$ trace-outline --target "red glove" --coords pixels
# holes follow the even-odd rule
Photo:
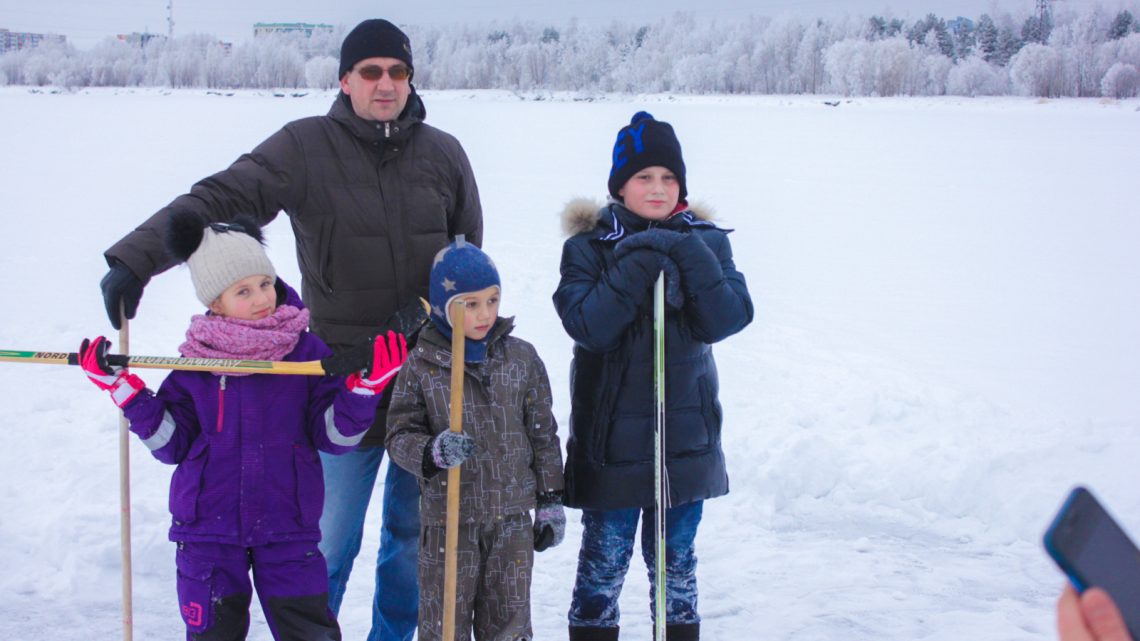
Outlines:
[[[407,357],[406,337],[393,331],[388,331],[386,336],[382,335],[373,338],[370,365],[361,372],[350,374],[346,379],[346,385],[352,392],[363,395],[375,395],[381,393],[396,375]]]
[[[87,376],[97,387],[110,393],[113,402],[121,408],[131,401],[137,393],[145,389],[145,384],[138,376],[131,374],[127,368],[110,366],[107,361],[106,354],[110,344],[106,337],[100,336],[93,340],[83,339],[78,354],[78,361]]]

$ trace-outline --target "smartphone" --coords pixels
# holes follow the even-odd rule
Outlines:
[[[1122,613],[1133,639],[1140,641],[1140,551],[1089,490],[1078,486],[1072,490],[1044,535],[1044,546],[1048,553],[1065,573],[1079,592],[1091,587],[1103,588],[1112,598]]]

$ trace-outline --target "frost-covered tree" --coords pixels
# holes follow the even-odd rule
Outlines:
[[[814,94],[820,91],[825,81],[825,69],[823,53],[826,47],[831,41],[831,35],[827,25],[822,21],[817,20],[807,27],[800,42],[796,57],[795,71],[799,78],[799,83],[804,92]]]
[[[1102,80],[1101,89],[1103,95],[1120,99],[1134,97],[1140,94],[1140,70],[1134,65],[1128,63],[1116,62],[1109,69]]]
[[[988,14],[984,14],[979,18],[976,30],[976,36],[977,46],[980,51],[984,61],[1000,64],[999,32],[997,27],[992,18]]]
[[[880,40],[894,37],[902,33],[905,27],[905,23],[901,19],[895,18],[888,19],[882,16],[871,16],[867,23],[867,31],[866,38],[869,40]]]
[[[1061,95],[1061,58],[1056,50],[1048,46],[1037,43],[1028,43],[1011,60],[1009,66],[1009,74],[1014,91],[1020,95],[1029,96],[1056,97]]]
[[[739,93],[808,93],[832,91],[853,95],[978,95],[1008,91],[1055,96],[1094,96],[1111,86],[1113,94],[1128,90],[1129,67],[1118,66],[1106,85],[1108,70],[1118,63],[1140,68],[1140,36],[1133,32],[1135,20],[1113,15],[1095,9],[1060,14],[1047,42],[1031,42],[1045,49],[1022,55],[1017,70],[1009,69],[1025,41],[1018,35],[1024,25],[1022,17],[981,15],[975,30],[965,18],[947,22],[930,13],[907,30],[898,18],[848,16],[827,22],[786,15],[777,18],[749,17],[723,22],[692,12],[661,16],[650,22],[631,24],[616,21],[605,26],[533,24],[515,20],[405,28],[416,45],[416,85],[422,89],[465,89],[488,88],[524,91]],[[336,88],[335,65],[345,28],[340,25],[330,33],[322,31],[309,38],[292,35],[258,38],[229,49],[210,35],[151,39],[144,47],[110,39],[85,52],[50,46],[0,56],[0,71],[7,83],[73,86],[152,86],[230,88]]]
[[[1131,33],[1135,32],[1138,25],[1132,13],[1126,10],[1122,10],[1116,16],[1111,23],[1108,34],[1108,38],[1114,40],[1122,38]]]
[[[1007,75],[1003,70],[992,65],[979,55],[975,55],[958,61],[948,73],[946,88],[948,94],[974,97],[984,95],[1003,95],[1008,91]]]
[[[848,38],[831,45],[824,53],[824,62],[831,90],[844,95],[886,96],[914,94],[918,86],[926,86],[929,80],[928,70],[923,64],[924,54],[902,36],[883,40],[870,42],[860,38]]]
[[[971,56],[977,47],[977,28],[974,23],[967,21],[959,20],[955,29],[950,32],[953,40],[954,58],[956,60]]]
[[[1100,94],[1100,83],[1110,62],[1102,62],[1098,53],[1100,46],[1104,41],[1104,32],[1099,11],[1094,10],[1055,28],[1050,39],[1050,45],[1059,51],[1062,61],[1062,71],[1064,87],[1064,95],[1075,96],[1095,96]]]
[[[940,52],[944,56],[954,58],[954,43],[951,35],[944,20],[931,13],[921,20],[917,21],[907,33],[907,39],[918,45],[925,45]]]
[[[340,84],[337,75],[339,68],[339,59],[331,56],[323,55],[308,60],[305,64],[304,72],[307,86],[313,88],[325,90],[333,89]]]
[[[1032,15],[1026,18],[1021,30],[1021,38],[1024,43],[1037,43],[1042,44],[1047,42],[1053,27],[1051,16],[1047,13],[1043,17],[1038,15]]]
[[[868,95],[872,92],[869,83],[870,70],[872,66],[869,53],[870,43],[862,39],[848,38],[833,44],[824,51],[824,62],[831,91],[847,96],[858,95]]]
[[[142,49],[115,38],[107,38],[94,46],[87,56],[88,77],[91,86],[138,86],[145,76],[144,60]]]
[[[1020,50],[1025,42],[1015,34],[1011,26],[1006,26],[999,29],[998,40],[998,49],[995,59],[992,61],[1003,66],[1007,65],[1010,61]]]

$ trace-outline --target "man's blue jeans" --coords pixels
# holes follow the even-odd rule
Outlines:
[[[416,477],[389,461],[384,487],[379,553],[377,559],[371,630],[367,641],[411,641],[416,628],[418,611],[417,565],[419,532],[419,489]],[[324,472],[325,494],[324,510],[320,522],[322,537],[319,547],[327,562],[329,581],[329,607],[335,613],[339,611],[355,558],[360,551],[366,512],[384,453],[383,447],[359,449],[342,455],[321,454]]]
[[[569,616],[569,625],[574,627],[605,628],[619,627],[620,615],[618,601],[632,555],[639,516],[642,524],[641,548],[650,579],[650,609],[652,614],[655,589],[654,509],[623,509],[619,510],[583,510],[582,521],[584,528],[579,555],[578,567]],[[696,556],[694,549],[694,539],[703,513],[703,502],[696,502],[666,509],[666,624],[693,624],[701,621],[697,611]]]

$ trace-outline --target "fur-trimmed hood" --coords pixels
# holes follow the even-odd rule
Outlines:
[[[594,230],[597,226],[603,212],[613,201],[602,202],[595,199],[584,197],[577,197],[566,203],[561,214],[562,230],[567,237]],[[712,207],[702,203],[689,204],[688,210],[696,219],[708,222],[713,222],[715,215],[715,211]]]

